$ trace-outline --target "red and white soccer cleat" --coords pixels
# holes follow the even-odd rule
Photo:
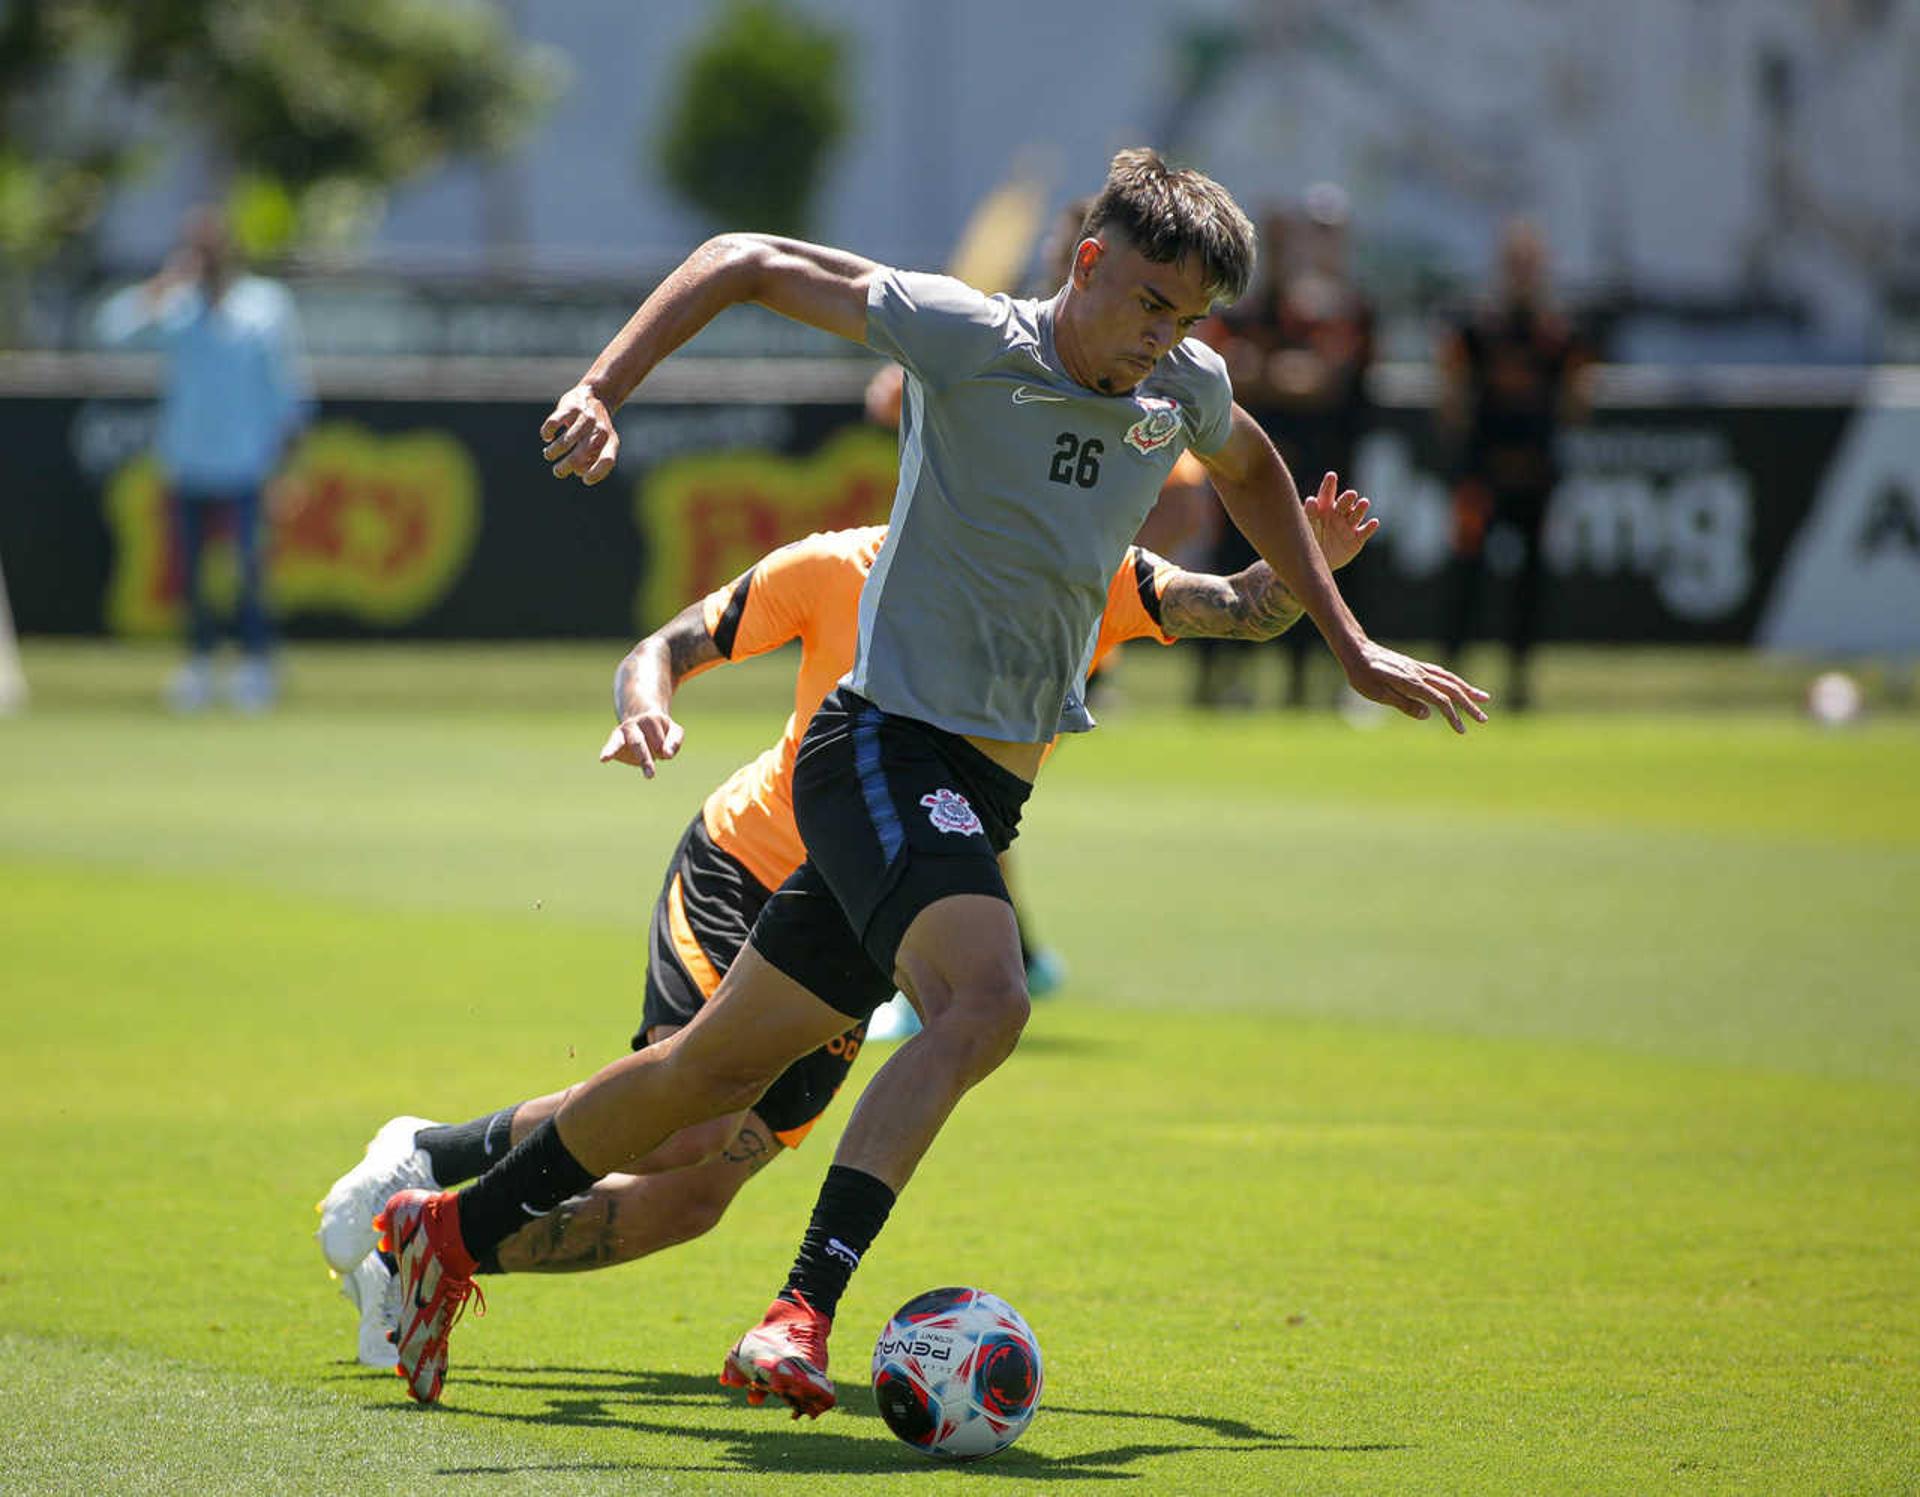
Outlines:
[[[805,1303],[776,1299],[759,1325],[744,1334],[728,1354],[719,1378],[723,1386],[746,1388],[750,1405],[762,1405],[770,1393],[788,1402],[796,1420],[803,1415],[816,1418],[836,1404],[834,1385],[827,1373],[828,1359],[827,1343],[832,1321]]]
[[[396,1373],[406,1381],[409,1396],[423,1404],[438,1401],[445,1377],[448,1337],[470,1297],[477,1299],[477,1313],[485,1314],[485,1299],[471,1279],[477,1266],[460,1237],[455,1193],[407,1189],[394,1194],[376,1220],[380,1247],[394,1255],[398,1263],[399,1315],[394,1341],[398,1357]]]

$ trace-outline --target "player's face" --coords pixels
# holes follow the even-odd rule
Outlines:
[[[190,218],[185,235],[186,248],[198,278],[209,284],[224,280],[230,271],[232,256],[231,243],[223,221],[216,211],[202,208]]]
[[[1544,240],[1532,225],[1523,221],[1510,226],[1504,234],[1501,246],[1501,266],[1507,295],[1515,301],[1530,302],[1540,299],[1545,284],[1546,250]]]
[[[1164,355],[1206,317],[1213,301],[1197,256],[1173,263],[1152,262],[1120,238],[1084,239],[1076,249],[1070,295],[1062,315],[1070,320],[1074,377],[1106,394],[1122,394],[1138,385]]]

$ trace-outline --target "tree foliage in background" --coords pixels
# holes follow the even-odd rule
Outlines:
[[[492,6],[477,0],[123,0],[10,0],[0,8],[0,257],[20,269],[48,261],[95,220],[112,191],[156,155],[142,136],[197,130],[235,185],[254,250],[284,249],[284,239],[324,238],[346,209],[452,153],[498,151],[531,121],[550,86],[552,65],[520,44]]]
[[[719,226],[797,235],[806,232],[813,203],[832,152],[847,131],[845,48],[840,34],[816,24],[777,0],[730,0],[717,22],[686,60],[659,139],[660,163],[667,181],[681,197]]]

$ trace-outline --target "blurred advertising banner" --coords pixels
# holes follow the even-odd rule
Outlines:
[[[326,397],[273,492],[273,590],[284,633],[305,638],[608,638],[643,633],[782,542],[814,530],[883,520],[894,487],[894,438],[863,423],[854,380],[787,400],[689,397],[632,404],[619,417],[623,449],[617,474],[595,489],[555,482],[540,459],[537,426],[546,402],[529,391],[468,398]],[[1563,474],[1546,521],[1545,638],[1584,641],[1744,643],[1830,654],[1920,651],[1920,379],[1882,375],[1845,398],[1730,403],[1644,392],[1607,403],[1563,444]],[[78,396],[0,394],[0,544],[17,624],[22,633],[145,635],[179,628],[180,587],[165,491],[149,454],[154,407],[133,395]],[[1384,530],[1347,576],[1369,628],[1387,639],[1433,638],[1447,606],[1452,501],[1419,402],[1388,399],[1361,445],[1353,481],[1375,499]],[[1513,568],[1515,543],[1491,537],[1493,570]],[[231,588],[232,559],[215,550],[211,585]],[[1295,461],[1304,483],[1319,476],[1311,453]]]
[[[1588,425],[1563,434],[1560,476],[1547,511],[1542,541],[1546,572],[1541,633],[1548,640],[1749,644],[1808,653],[1920,653],[1920,401],[1909,387],[1855,404],[1727,404],[1631,402],[1598,409]],[[1387,637],[1430,638],[1445,602],[1452,551],[1452,500],[1423,410],[1387,409],[1359,447],[1355,485],[1375,499],[1382,534],[1354,567],[1368,627]],[[1488,541],[1488,563],[1495,575],[1517,571],[1521,543],[1496,526]],[[1494,614],[1481,623],[1485,634],[1501,630],[1502,588],[1487,589]]]
[[[465,447],[442,431],[419,431],[386,436],[343,421],[326,421],[307,432],[269,493],[272,516],[269,572],[275,608],[282,617],[339,615],[372,627],[405,627],[441,603],[470,559],[480,521],[480,490],[474,463]],[[104,500],[112,547],[104,620],[111,633],[130,635],[172,634],[181,626],[182,600],[168,491],[156,461],[144,455],[118,468],[107,482]],[[234,595],[236,562],[231,537],[221,536],[210,559],[209,588],[223,605]]]
[[[615,477],[592,489],[555,480],[539,457],[540,402],[323,399],[319,420],[303,434],[271,492],[270,592],[281,632],[293,638],[607,638],[642,633],[774,547],[813,529],[868,524],[884,518],[893,495],[894,437],[865,425],[859,404],[636,405],[619,416],[625,454]],[[142,399],[0,398],[0,437],[24,444],[0,489],[0,541],[19,629],[31,633],[143,636],[178,633],[184,613],[170,502],[151,447],[154,407]],[[231,538],[216,530],[205,565],[216,604],[233,595],[237,568]]]
[[[1856,414],[1814,497],[1811,513],[1795,533],[1758,623],[1757,642],[1771,648],[1829,653],[1920,654],[1920,432],[1920,408],[1869,407]]]
[[[650,540],[651,564],[641,585],[635,617],[647,628],[741,574],[769,550],[813,531],[850,528],[884,522],[891,504],[897,472],[897,446],[892,433],[859,424],[841,429],[816,451],[798,457],[770,451],[727,451],[669,459],[650,470],[634,489],[634,526]]]

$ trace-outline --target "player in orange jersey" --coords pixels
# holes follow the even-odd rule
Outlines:
[[[716,990],[766,901],[805,857],[791,802],[792,766],[806,723],[853,662],[860,593],[887,531],[879,526],[809,536],[779,549],[642,640],[621,662],[614,687],[619,723],[602,747],[601,760],[635,766],[649,777],[679,750],[684,732],[669,710],[679,684],[718,665],[801,642],[792,714],[780,739],[714,789],[680,840],[652,915],[642,1019],[630,1043],[637,1050],[660,1042],[686,1024]],[[797,1147],[829,1105],[862,1046],[865,1025],[857,1024],[782,1072],[754,1107],[677,1132],[630,1173],[608,1176],[503,1241],[490,1272],[558,1272],[611,1266],[699,1237],[714,1226],[747,1181],[785,1148]],[[449,1127],[414,1117],[394,1118],[375,1135],[361,1164],[338,1181],[322,1203],[319,1242],[361,1316],[361,1360],[392,1366],[392,1271],[374,1249],[373,1215],[398,1188],[446,1188],[479,1174],[560,1107],[565,1094],[556,1092]],[[1217,637],[1270,640],[1294,624],[1302,610],[1264,561],[1230,577],[1193,573],[1135,545],[1111,579],[1094,655],[1096,664],[1127,640]],[[1330,569],[1350,562],[1378,528],[1367,501],[1328,475],[1304,507]]]

